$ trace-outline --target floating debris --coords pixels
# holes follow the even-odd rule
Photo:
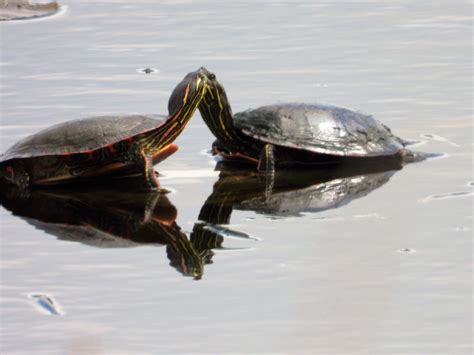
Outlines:
[[[44,314],[49,315],[63,315],[65,314],[60,305],[54,300],[52,296],[46,294],[40,293],[33,293],[28,295],[34,302],[34,304],[39,311]]]
[[[50,2],[46,3],[40,3],[36,4],[29,0],[0,0],[0,21],[32,19],[42,17],[49,16],[57,13],[60,8],[59,4],[55,1]]]
[[[417,251],[414,249],[408,248],[405,248],[397,250],[397,252],[402,253],[414,253]]]
[[[154,68],[144,68],[140,69],[137,69],[137,72],[141,74],[154,74],[159,72],[159,70]]]

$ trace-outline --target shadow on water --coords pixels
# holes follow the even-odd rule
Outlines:
[[[205,265],[212,263],[215,249],[226,249],[223,245],[225,238],[255,239],[245,233],[228,228],[233,210],[248,210],[273,217],[300,216],[306,212],[317,212],[343,206],[355,199],[361,198],[388,182],[390,177],[403,166],[395,161],[380,163],[357,165],[352,164],[318,168],[313,171],[278,172],[270,181],[261,178],[253,170],[219,165],[220,174],[211,194],[204,203],[189,238],[176,223],[177,211],[166,195],[156,192],[134,191],[128,180],[124,190],[125,183],[121,181],[118,186],[105,188],[76,187],[67,189],[35,190],[26,195],[19,194],[10,187],[0,191],[0,202],[2,206],[35,227],[62,240],[78,242],[91,246],[103,248],[121,248],[149,244],[165,245],[170,265],[184,275],[198,279],[202,277]]]

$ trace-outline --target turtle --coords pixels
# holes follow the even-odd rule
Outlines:
[[[106,175],[124,175],[134,173],[141,173],[143,177],[143,189],[160,189],[153,166],[177,151],[178,145],[171,143],[182,131],[194,113],[209,87],[206,68],[199,68],[198,70],[188,73],[172,92],[168,104],[169,116],[119,115],[98,116],[60,123],[20,140],[0,156],[0,180],[17,185],[21,189],[28,191],[30,187],[70,182],[86,178],[95,178]]]
[[[215,74],[208,72],[210,86],[199,106],[200,113],[206,124],[217,139],[212,146],[212,153],[227,161],[244,162],[256,165],[259,172],[271,174],[277,169],[303,168],[308,169],[314,168],[315,164],[326,164],[352,160],[359,162],[369,159],[383,159],[397,156],[407,161],[414,155],[404,147],[410,143],[394,135],[388,127],[371,116],[333,105],[323,104],[280,103],[247,110],[233,115],[232,110],[223,85],[217,80]]]

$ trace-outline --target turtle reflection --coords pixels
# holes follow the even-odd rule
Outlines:
[[[212,194],[208,197],[199,214],[200,223],[196,223],[191,237],[191,242],[200,253],[221,246],[223,239],[222,235],[209,226],[229,224],[233,210],[249,210],[274,217],[299,216],[305,212],[318,212],[329,209],[340,207],[349,203],[353,200],[363,197],[388,182],[392,175],[403,167],[401,159],[395,158],[361,165],[351,164],[345,164],[326,166],[310,171],[278,172],[265,181],[261,176],[250,170],[223,165],[219,167],[221,171],[219,179],[214,185]]]
[[[39,190],[31,191],[29,195],[18,194],[16,190],[8,189],[0,192],[0,202],[2,206],[38,229],[55,236],[61,240],[73,241],[100,248],[116,248],[131,247],[147,244],[155,244],[166,245],[168,257],[172,266],[185,275],[200,278],[203,272],[201,257],[197,253],[186,235],[176,223],[177,210],[165,195],[157,192],[124,191],[123,189],[95,189],[91,191],[76,188],[67,190]]]
[[[248,210],[271,216],[298,216],[305,212],[317,212],[342,206],[366,195],[388,182],[391,176],[403,166],[396,159],[362,166],[346,165],[323,167],[313,171],[278,172],[268,180],[262,180],[262,176],[251,170],[222,165],[219,179],[215,183],[212,192],[203,205],[189,238],[176,223],[177,210],[165,195],[157,192],[134,191],[128,183],[124,189],[124,180],[118,179],[118,186],[106,188],[77,188],[66,190],[34,190],[27,194],[10,189],[0,191],[0,203],[4,207],[37,228],[62,240],[74,241],[100,248],[131,247],[146,244],[166,245],[167,256],[171,266],[184,275],[202,279],[205,265],[212,263],[215,249],[226,249],[223,244],[228,237],[250,240],[251,236],[228,227],[233,209]]]
[[[221,170],[218,181],[213,185],[213,191],[207,199],[201,209],[198,218],[199,222],[195,223],[190,239],[195,250],[201,255],[203,264],[210,264],[214,255],[213,249],[223,249],[222,245],[225,238],[229,236],[245,239],[252,238],[244,233],[225,227],[230,221],[233,210],[251,210],[257,213],[275,217],[298,216],[305,212],[318,212],[343,206],[355,199],[363,197],[388,182],[392,175],[403,166],[401,159],[393,158],[360,165],[354,164],[324,165],[312,171],[281,171],[262,179],[261,175],[251,170],[222,163],[217,168]]]

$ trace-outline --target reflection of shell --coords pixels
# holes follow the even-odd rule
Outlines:
[[[59,240],[68,241],[79,242],[86,245],[102,248],[118,248],[139,246],[139,243],[96,229],[92,228],[89,226],[82,226],[62,224],[58,224],[46,223],[35,219],[25,218],[25,220],[36,228],[43,231],[48,234],[56,236]]]
[[[170,236],[175,235],[177,239],[183,236],[177,225],[173,223],[176,213],[176,209],[165,196],[154,192],[125,192],[113,190],[96,190],[92,193],[74,190],[56,191],[32,191],[28,197],[22,198],[15,195],[0,194],[0,202],[3,207],[9,210],[15,215],[21,217],[36,228],[56,237],[61,240],[72,241],[100,248],[121,248],[138,246],[144,244],[168,244]]]
[[[353,200],[364,196],[386,183],[394,173],[394,171],[336,179],[297,190],[281,192],[277,192],[267,196],[257,196],[241,202],[235,206],[237,209],[248,210],[253,210],[259,213],[281,216],[287,216],[298,215],[303,212],[317,212],[329,209],[340,207],[347,204]]]

